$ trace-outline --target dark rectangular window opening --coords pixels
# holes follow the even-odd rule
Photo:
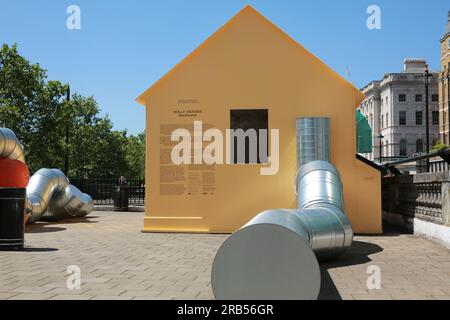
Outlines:
[[[406,94],[399,94],[398,98],[399,96],[399,101],[401,102],[405,102],[406,100]]]
[[[432,114],[432,124],[435,125],[439,125],[439,111],[433,111]]]
[[[236,130],[241,129],[245,132],[250,129],[256,130],[257,144],[256,148],[257,152],[256,158],[257,162],[251,161],[250,153],[250,138],[246,136],[245,139],[245,164],[258,163],[268,163],[269,134],[268,125],[268,109],[232,109],[230,112],[230,130]],[[260,155],[260,142],[260,134],[260,130],[266,130],[267,136],[266,143],[267,143],[265,155]],[[233,136],[231,141],[233,148],[233,156],[231,160],[232,164],[239,164],[237,151],[238,149],[238,138]]]
[[[416,96],[415,94],[415,101],[418,102],[422,102],[422,95],[421,94],[417,94]]]
[[[439,102],[439,95],[437,94],[433,94],[432,97],[432,102]]]
[[[404,111],[400,111],[399,114],[399,125],[406,125],[406,112]]]
[[[422,125],[422,111],[417,111],[416,114],[416,125]]]

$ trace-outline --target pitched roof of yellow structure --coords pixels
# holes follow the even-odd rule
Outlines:
[[[273,28],[279,33],[280,37],[284,38],[286,41],[290,42],[305,54],[326,68],[344,84],[352,87],[358,94],[357,100],[361,102],[364,98],[364,94],[357,89],[350,83],[329,67],[322,61],[306,49],[286,33],[274,24],[251,6],[247,5],[242,9],[233,17],[229,20],[220,28],[209,37],[200,45],[162,77],[149,88],[140,95],[136,100],[139,104],[145,105],[145,100],[146,96],[150,95],[158,88],[161,83],[168,80],[177,70],[182,64],[188,63],[190,59],[197,55],[198,53],[206,48],[208,44],[221,34],[227,31],[228,28],[240,19],[244,19],[250,15],[256,16]]]

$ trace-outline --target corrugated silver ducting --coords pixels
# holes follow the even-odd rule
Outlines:
[[[297,211],[303,221],[308,227],[310,237],[309,241],[318,258],[330,258],[339,255],[352,245],[353,234],[350,222],[344,212],[344,206],[343,187],[338,170],[331,163],[323,161],[314,161],[304,165],[298,172],[296,180],[297,182]]]
[[[315,204],[322,203],[332,204],[342,209],[344,208],[343,189],[339,173],[333,165],[325,161],[315,161],[304,165],[298,170],[296,178],[297,202],[297,208],[307,208]]]
[[[92,199],[88,194],[82,193],[79,189],[72,185],[68,185],[63,191],[56,194],[53,198],[47,210],[47,212],[44,216],[54,217],[54,218],[59,219],[72,218],[70,217],[78,218],[83,217],[90,213],[93,209],[93,203]]]
[[[14,132],[7,128],[0,128],[0,158],[5,158],[14,160],[18,160],[25,163],[24,149],[22,145],[17,138]]]
[[[44,217],[48,218],[61,219],[73,217],[82,217],[90,213],[93,208],[93,203],[92,198],[88,195],[83,193],[74,186],[70,184],[64,173],[57,169],[39,169],[31,178],[27,188],[28,207],[31,209],[31,223],[35,222]]]
[[[27,211],[31,214],[30,223],[36,222],[44,216],[50,218],[60,219],[74,217],[83,217],[90,213],[93,209],[93,202],[91,197],[70,184],[64,173],[57,169],[40,169],[31,177],[27,187]],[[0,158],[6,158],[14,160],[18,160],[25,163],[24,149],[13,131],[7,128],[0,128]]]
[[[301,117],[296,120],[297,166],[299,168],[306,163],[317,160],[330,161],[330,145],[329,141],[330,137],[329,118],[325,117]]]
[[[344,212],[343,193],[342,184],[337,169],[331,164],[324,161],[314,161],[302,166],[297,175],[298,209],[282,209],[265,211],[257,216],[242,228],[230,236],[221,246],[214,261],[212,271],[212,287],[216,299],[297,299],[301,300],[316,299],[320,290],[320,270],[317,259],[328,259],[341,254],[351,245],[353,236],[351,225]]]
[[[69,185],[69,181],[62,171],[56,169],[40,169],[31,177],[27,189],[28,206],[31,210],[31,215],[30,222],[32,223],[38,221],[45,213],[51,201],[55,194],[63,191]]]

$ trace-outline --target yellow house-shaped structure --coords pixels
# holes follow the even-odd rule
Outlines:
[[[151,87],[138,97],[137,101],[146,107],[146,209],[143,232],[181,232],[226,233],[234,232],[259,213],[268,209],[296,207],[295,179],[297,169],[296,154],[296,118],[301,117],[328,117],[330,121],[330,147],[331,161],[339,171],[344,185],[345,211],[356,233],[381,233],[381,179],[379,171],[356,159],[356,132],[355,109],[364,98],[362,93],[250,6],[246,6],[236,15]],[[223,132],[230,127],[230,114],[231,110],[267,110],[268,129],[279,129],[279,172],[274,175],[260,175],[260,168],[266,164],[191,164],[175,165],[169,155],[175,143],[171,141],[171,133],[178,128],[186,128],[192,132],[194,121],[202,121],[204,129],[216,128]]]

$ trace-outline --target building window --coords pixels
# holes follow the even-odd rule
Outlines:
[[[387,96],[386,99],[386,105],[388,108],[388,101],[389,101]]]
[[[242,163],[248,164],[257,163],[268,163],[268,138],[266,134],[267,142],[266,153],[260,156],[260,144],[264,142],[259,142],[260,136],[260,130],[268,130],[268,109],[251,109],[247,110],[237,109],[235,110],[230,110],[230,129],[235,130],[242,129],[245,133],[243,140],[239,141],[237,136],[231,137],[233,139],[232,143],[233,149],[233,156],[231,160],[233,164]],[[238,147],[240,147],[242,153],[242,147],[245,147],[245,159],[238,159]],[[250,136],[256,137],[256,146],[250,144]],[[250,149],[252,150],[250,155]]]
[[[439,100],[439,95],[437,94],[433,94],[432,97],[432,102],[438,102]]]
[[[389,146],[389,142],[390,141],[386,140],[384,152],[384,156],[387,157],[389,154],[388,150]]]
[[[406,95],[404,94],[399,94],[399,97],[398,95],[399,102],[405,102],[406,100]]]
[[[422,102],[422,95],[420,94],[416,94],[415,97],[415,101],[418,102]]]
[[[432,124],[435,125],[439,125],[439,111],[433,111],[432,114]]]
[[[423,143],[422,139],[418,139],[416,142],[416,152],[419,153],[423,152]]]
[[[388,113],[386,113],[386,127],[390,126],[389,125],[389,122]]]
[[[422,118],[423,116],[422,111],[417,111],[416,114],[416,125],[422,125],[423,123],[423,118]]]
[[[384,126],[384,117],[382,114],[381,119],[381,128],[385,127]]]
[[[400,111],[399,114],[399,125],[406,125],[406,111]]]
[[[405,139],[401,139],[403,140],[400,140],[400,156],[406,156],[407,154],[407,143]]]

